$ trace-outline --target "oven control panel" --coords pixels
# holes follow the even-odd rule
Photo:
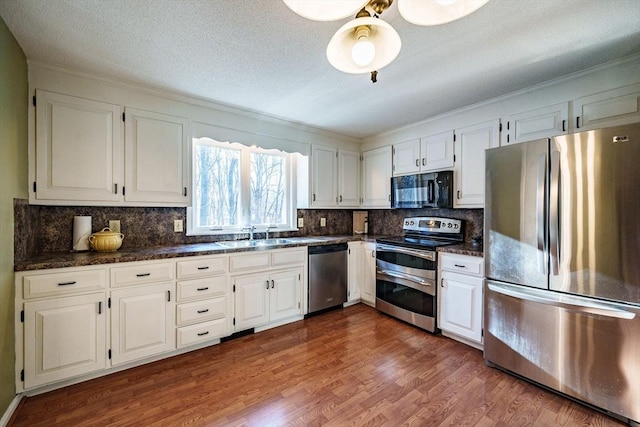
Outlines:
[[[404,219],[403,228],[406,231],[426,232],[447,233],[461,233],[461,220],[437,217],[411,217]]]

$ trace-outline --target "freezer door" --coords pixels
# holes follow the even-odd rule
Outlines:
[[[640,270],[638,258],[640,251],[640,124],[631,125],[557,137],[552,140],[551,151],[549,202],[549,213],[550,289],[575,294],[633,303],[640,305]]]
[[[485,302],[484,357],[488,362],[558,391],[611,412],[625,418],[640,421],[640,318],[640,307],[606,302],[594,299],[565,295],[550,291],[485,281]]]
[[[548,263],[546,221],[548,178],[548,157],[549,139],[535,141],[486,150],[485,223],[485,272],[487,277],[497,280],[541,288],[548,288]]]

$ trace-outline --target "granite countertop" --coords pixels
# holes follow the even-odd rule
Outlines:
[[[483,245],[475,245],[471,243],[462,243],[460,244],[438,247],[437,250],[439,252],[451,253],[472,256],[483,257]]]
[[[252,240],[253,244],[246,240],[231,241],[228,246],[224,246],[223,242],[202,243],[160,247],[120,249],[114,252],[53,252],[41,254],[20,262],[15,262],[14,271],[27,271],[58,268],[87,266],[128,262],[167,259],[182,257],[224,254],[305,246],[314,246],[326,244],[345,243],[352,241],[364,241],[375,242],[377,236],[357,234],[353,235],[292,237],[263,240]]]

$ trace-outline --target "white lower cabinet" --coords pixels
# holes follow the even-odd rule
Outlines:
[[[439,327],[443,333],[461,341],[478,348],[482,348],[483,290],[483,258],[464,255],[440,253],[440,260],[441,271],[440,275],[439,310]]]
[[[302,280],[302,268],[293,268],[270,273],[261,273],[249,275],[238,276],[233,279],[233,285],[235,296],[235,307],[234,330],[240,331],[274,322],[290,317],[302,314],[300,292]]]
[[[112,366],[174,350],[175,346],[174,321],[175,292],[173,282],[161,283],[115,290],[111,292],[111,324]]]
[[[104,369],[106,365],[106,315],[105,292],[84,295],[24,302],[24,388],[31,388],[68,378]]]
[[[364,254],[363,243],[360,241],[348,243],[348,285],[347,302],[351,303],[359,301],[361,298],[361,287],[364,282]]]
[[[361,290],[361,300],[371,306],[375,306],[376,294],[376,244],[371,242],[363,242],[363,284]]]

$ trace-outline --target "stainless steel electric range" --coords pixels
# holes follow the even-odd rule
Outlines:
[[[436,217],[413,217],[405,219],[403,224],[404,236],[378,239],[376,247],[376,308],[380,311],[431,332],[437,332],[436,318],[437,302],[437,247],[447,245],[457,244],[464,241],[463,224],[462,220]]]

